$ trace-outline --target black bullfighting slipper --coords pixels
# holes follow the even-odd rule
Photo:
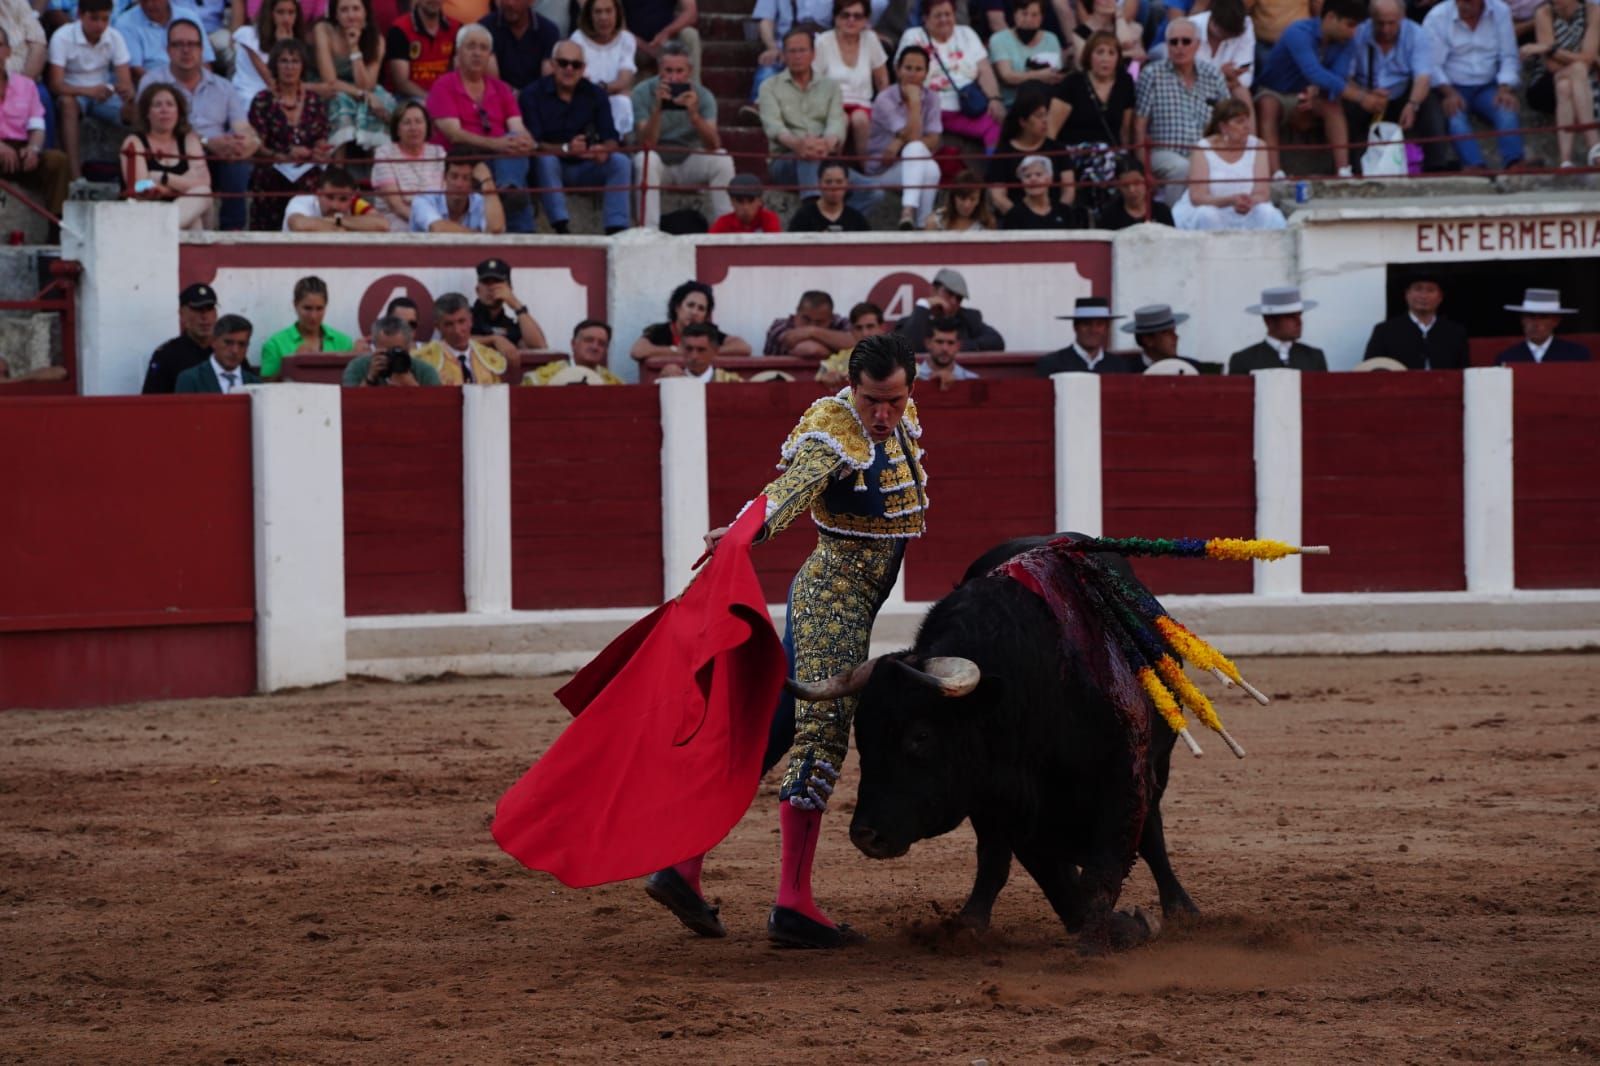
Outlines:
[[[835,949],[864,943],[867,937],[847,924],[830,927],[790,908],[774,906],[769,914],[768,925],[769,940],[781,947],[811,949]]]
[[[727,930],[720,921],[718,908],[710,906],[701,896],[697,895],[681,875],[671,868],[666,868],[651,875],[646,881],[645,890],[650,897],[664,906],[689,930],[700,936],[710,938],[722,938],[727,936]]]

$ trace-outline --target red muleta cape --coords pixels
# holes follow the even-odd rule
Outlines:
[[[498,845],[526,866],[551,873],[568,886],[585,887],[642,876],[707,851],[721,841],[749,808],[759,783],[762,755],[788,663],[750,559],[750,548],[764,521],[765,497],[758,497],[732,526],[698,578],[678,597],[631,626],[556,694],[576,718],[550,748],[499,800],[492,830]]]

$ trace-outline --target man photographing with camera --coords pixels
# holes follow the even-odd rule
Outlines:
[[[412,361],[413,330],[405,319],[392,315],[387,315],[375,322],[372,333],[372,353],[353,358],[345,369],[342,384],[347,387],[408,386],[437,386],[441,384],[437,370],[423,361]]]
[[[642,81],[632,91],[637,143],[644,150],[634,155],[634,183],[641,186],[640,224],[659,228],[661,185],[708,187],[711,212],[707,218],[717,218],[733,210],[727,189],[735,173],[734,161],[722,148],[717,128],[718,112],[715,96],[693,80],[688,49],[674,41],[662,47],[659,76]]]

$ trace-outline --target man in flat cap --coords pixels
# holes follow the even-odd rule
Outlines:
[[[981,311],[964,305],[970,294],[965,278],[957,270],[942,268],[932,278],[932,292],[928,298],[918,301],[911,314],[899,321],[893,331],[906,339],[914,351],[926,352],[933,319],[954,318],[959,324],[960,348],[965,351],[1002,351],[1005,346],[1004,338],[995,329],[984,322]]]

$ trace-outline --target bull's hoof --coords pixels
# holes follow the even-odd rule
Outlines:
[[[700,936],[710,938],[722,938],[727,936],[727,932],[719,917],[719,911],[705,902],[675,870],[666,868],[651,875],[646,881],[645,890],[650,897],[667,908],[688,929]]]
[[[774,905],[769,915],[768,924],[769,941],[780,947],[806,949],[835,949],[863,943],[867,937],[847,924],[842,923],[831,927],[789,908]]]
[[[1078,952],[1084,955],[1099,955],[1130,949],[1148,942],[1158,936],[1161,930],[1161,920],[1140,906],[1131,909],[1107,913],[1101,920],[1091,923],[1079,939]]]
[[[1187,893],[1182,893],[1178,898],[1162,901],[1162,916],[1166,922],[1181,922],[1198,918],[1202,914]]]

